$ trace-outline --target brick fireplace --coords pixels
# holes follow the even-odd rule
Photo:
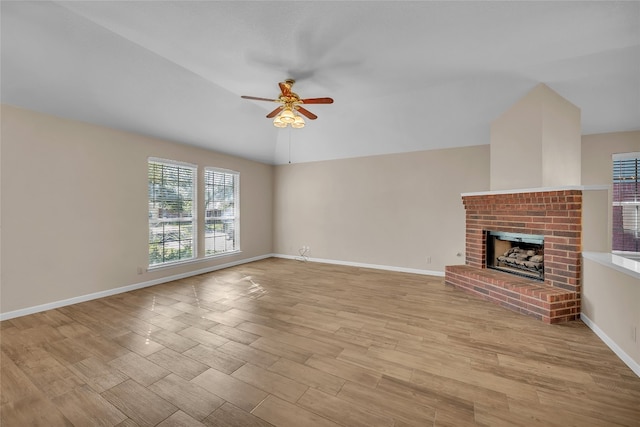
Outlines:
[[[582,190],[572,189],[475,193],[463,194],[463,201],[466,211],[466,265],[446,266],[445,271],[445,283],[498,304],[511,310],[540,319],[546,323],[559,323],[577,319],[580,312],[582,224]],[[520,233],[544,236],[544,281],[519,276],[487,268],[486,255],[487,231],[499,231],[509,233]]]

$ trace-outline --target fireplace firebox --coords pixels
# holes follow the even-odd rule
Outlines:
[[[486,237],[486,267],[508,273],[538,280],[544,281],[544,236],[540,235],[494,231],[485,231]]]

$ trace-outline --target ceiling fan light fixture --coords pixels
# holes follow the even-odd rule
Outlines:
[[[281,112],[279,116],[281,121],[287,124],[293,123],[295,120],[295,116],[291,108],[289,107],[285,107],[283,111]]]
[[[278,84],[280,88],[280,95],[274,99],[241,95],[243,99],[274,102],[280,103],[281,105],[266,115],[267,118],[274,118],[273,125],[279,128],[286,128],[289,124],[294,128],[302,128],[306,125],[305,121],[300,114],[311,120],[317,119],[316,115],[299,105],[300,104],[329,104],[333,103],[333,99],[328,97],[318,98],[308,98],[302,99],[295,93],[291,89],[296,80],[288,79]]]
[[[305,122],[303,118],[301,116],[297,115],[295,118],[293,123],[291,123],[291,126],[294,128],[302,128],[305,126]]]

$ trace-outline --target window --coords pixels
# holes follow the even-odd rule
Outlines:
[[[149,159],[148,163],[149,225],[149,263],[150,267],[192,259],[195,257],[195,207],[196,167],[192,165],[156,159]]]
[[[205,168],[205,256],[211,256],[239,250],[239,177],[237,172],[213,168]]]
[[[614,251],[633,252],[640,252],[640,230],[639,226],[640,194],[640,180],[639,176],[640,166],[640,153],[627,153],[623,154],[614,154],[613,159],[613,231],[613,238],[612,247]]]

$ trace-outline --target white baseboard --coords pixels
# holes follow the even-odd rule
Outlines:
[[[235,266],[276,256],[272,254],[267,254],[259,256],[218,265],[170,276],[102,291],[58,301],[53,302],[4,313],[0,313],[0,321],[6,320],[27,315],[54,309],[70,305],[110,296],[172,281]]]
[[[590,319],[582,312],[580,315],[581,320],[610,348],[639,378],[640,376],[640,364],[636,361],[623,350],[603,331]]]
[[[441,277],[445,277],[445,273],[441,271],[434,271],[417,269],[400,267],[383,265],[362,263],[346,261],[335,260],[288,255],[282,254],[272,254],[273,257],[303,261],[340,265],[364,268],[376,269],[389,271],[409,273]]]

